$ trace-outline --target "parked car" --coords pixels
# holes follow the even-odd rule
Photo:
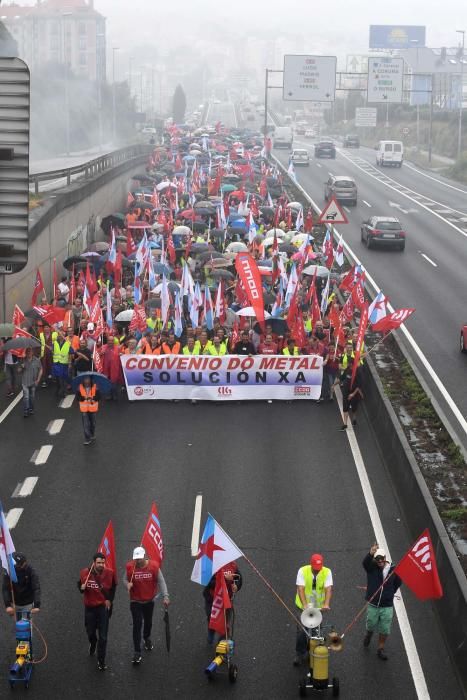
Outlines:
[[[314,149],[314,154],[316,158],[327,157],[335,159],[336,155],[336,151],[335,144],[331,141],[327,141],[323,140],[315,144]]]
[[[300,165],[309,166],[310,161],[309,160],[309,154],[306,149],[302,149],[294,148],[291,154],[291,158],[292,162],[296,165]]]
[[[347,176],[339,176],[331,175],[325,184],[324,195],[325,200],[328,201],[331,197],[335,197],[336,200],[348,203],[355,206],[357,203],[357,186],[354,180]]]
[[[399,220],[394,217],[388,217],[374,216],[363,222],[361,228],[361,241],[366,244],[368,249],[376,245],[380,245],[386,247],[394,247],[402,251],[405,249],[406,238],[406,234]]]
[[[343,142],[343,146],[347,148],[360,148],[360,141],[358,136],[357,135],[347,134],[348,135],[344,136]]]

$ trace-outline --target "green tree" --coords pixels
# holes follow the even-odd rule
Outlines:
[[[175,123],[179,124],[184,122],[185,117],[186,105],[186,96],[182,87],[179,83],[175,89],[172,102],[172,115]]]

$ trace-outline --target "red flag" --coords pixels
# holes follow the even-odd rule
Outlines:
[[[223,570],[221,568],[216,575],[216,581],[210,618],[208,628],[217,632],[224,637],[227,638],[228,632],[226,625],[226,616],[225,611],[231,608],[232,606],[225,579]]]
[[[58,286],[57,274],[56,263],[56,258],[53,258],[53,298],[57,298]]]
[[[97,347],[97,343],[94,344],[92,359],[94,367],[94,370],[99,373],[103,373],[103,360],[101,355]]]
[[[41,290],[45,297],[45,290],[43,282],[39,268],[37,268],[36,274],[36,278],[33,291],[31,302],[31,306],[36,305],[38,296]]]
[[[239,322],[237,321],[236,320],[232,328],[232,331],[230,339],[230,347],[231,351],[233,351],[237,342],[238,342],[239,338]]]
[[[132,255],[134,253],[136,253],[137,248],[130,231],[128,228],[126,236],[126,256],[128,257]]]
[[[354,264],[345,276],[339,286],[340,291],[351,291],[355,282],[355,266]]]
[[[353,362],[352,373],[351,386],[353,385],[355,378],[358,366],[359,366],[361,356],[365,333],[367,329],[368,323],[368,304],[365,304],[361,312],[360,322],[358,331],[358,335],[355,349],[354,354],[354,358]]]
[[[13,333],[13,338],[22,337],[35,338],[32,334],[21,328],[19,328],[15,326]],[[18,352],[16,351],[11,351],[14,352]]]
[[[73,262],[70,284],[70,295],[69,299],[71,304],[75,304],[74,303],[76,296],[76,288],[75,271],[75,267]]]
[[[161,528],[156,504],[153,502],[147,523],[141,541],[141,545],[145,550],[149,558],[155,561],[159,567],[162,565],[164,554],[164,549]]]
[[[297,346],[301,349],[305,347],[307,342],[307,338],[304,326],[302,310],[300,308],[297,313],[294,331],[294,336]]]
[[[315,290],[313,294],[311,308],[311,313],[312,323],[313,329],[317,322],[321,320],[321,312],[320,305],[318,299],[318,295]]]
[[[93,335],[96,337],[103,333],[104,326],[101,306],[100,305],[100,298],[96,294],[90,304],[89,321],[93,323],[95,328]]]
[[[24,314],[18,305],[15,305],[12,320],[13,325],[17,326],[21,326],[21,324],[24,320],[25,316]]]
[[[415,308],[405,308],[403,309],[398,309],[387,315],[378,322],[372,326],[372,330],[376,332],[388,332],[397,329],[415,310]]]
[[[176,253],[174,245],[173,238],[171,233],[170,232],[167,238],[167,251],[169,259],[171,264],[174,265],[176,260]]]
[[[354,303],[352,297],[353,296],[349,296],[341,311],[339,318],[341,325],[344,325],[352,321],[354,312]]]
[[[360,280],[353,286],[351,296],[355,306],[361,310],[365,305],[364,290],[363,284],[361,280]]]
[[[86,275],[85,280],[86,286],[91,297],[97,292],[97,286],[94,275],[95,274],[91,273],[89,264],[87,261],[86,266]]]
[[[313,216],[311,208],[309,208],[305,219],[304,226],[304,232],[307,233],[311,233],[313,228]]]
[[[116,552],[114,534],[112,521],[109,521],[97,551],[105,555],[106,557],[106,567],[113,571],[115,584],[118,580],[117,575],[117,569]]]
[[[43,306],[33,306],[34,310],[50,325],[53,325],[63,321],[67,312],[64,308],[51,305]]]
[[[191,234],[192,233],[188,234],[188,238],[185,251],[185,260],[188,260],[188,256],[189,257],[192,245],[192,239]]]
[[[264,328],[265,317],[264,316],[264,309],[263,292],[261,276],[255,261],[249,253],[243,252],[239,252],[236,257],[235,264],[236,270],[242,283],[243,287],[246,291],[249,301],[255,312],[256,317],[261,327]]]
[[[144,305],[135,304],[133,309],[133,313],[132,318],[130,322],[129,331],[138,330],[142,332],[146,330],[147,326],[146,316],[145,311]]]
[[[432,543],[429,531],[427,528],[420,536],[412,547],[406,554],[395,568],[394,571],[416,596],[420,600],[436,599],[443,597],[443,590],[439,577]]]

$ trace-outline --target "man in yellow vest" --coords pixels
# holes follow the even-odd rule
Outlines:
[[[183,354],[186,355],[199,355],[199,347],[195,343],[194,337],[188,337],[187,339],[187,343],[183,348]]]
[[[332,595],[333,580],[331,570],[323,565],[323,555],[316,553],[311,556],[309,565],[302,566],[298,572],[296,582],[297,589],[295,603],[299,614],[308,607],[316,608],[325,611],[330,610],[330,603]],[[296,647],[296,654],[294,660],[294,665],[298,666],[306,659],[308,648],[308,637],[301,627],[297,626]]]
[[[56,395],[60,398],[64,398],[67,392],[67,386],[69,382],[69,367],[71,364],[71,356],[74,352],[70,342],[62,331],[52,333],[52,375],[56,380],[57,384],[56,391]]]
[[[226,348],[225,344],[222,344],[218,336],[214,336],[214,337],[209,348],[209,354],[216,356],[222,356],[226,354]]]
[[[288,356],[295,356],[299,355],[299,348],[295,345],[295,341],[292,337],[287,340],[287,346],[282,350],[282,354]]]
[[[92,383],[90,376],[84,376],[82,381],[79,385],[76,395],[79,405],[82,419],[84,434],[84,445],[88,445],[95,440],[95,435],[96,415],[99,407],[100,393],[96,385]]]

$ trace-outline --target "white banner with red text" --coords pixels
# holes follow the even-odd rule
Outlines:
[[[309,399],[316,400],[320,397],[322,380],[322,357],[315,355],[288,356],[278,355],[241,356],[235,355],[216,356],[154,355],[136,355],[122,355],[121,359],[129,400],[191,400],[292,400]]]

